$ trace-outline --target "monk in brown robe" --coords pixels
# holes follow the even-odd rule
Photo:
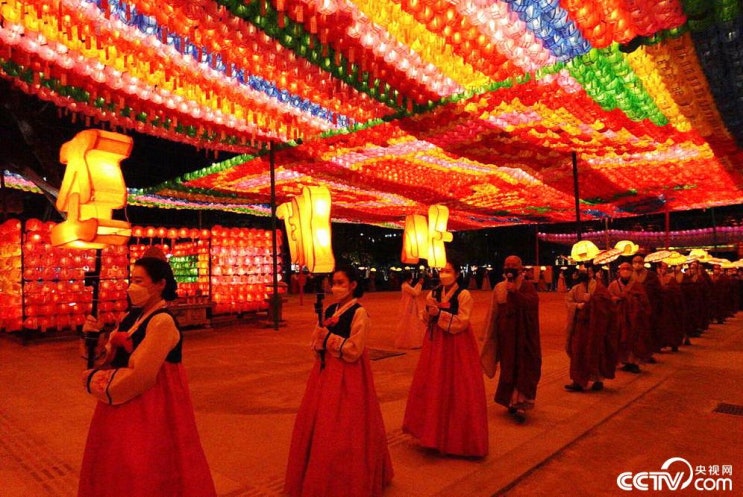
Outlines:
[[[668,267],[668,263],[661,262],[658,267],[658,275],[661,288],[661,304],[660,313],[658,321],[658,335],[660,348],[671,347],[672,351],[677,352],[679,346],[683,343],[685,332],[685,311],[684,300],[681,287],[681,283],[677,277],[676,273]]]
[[[646,268],[643,256],[639,255],[635,255],[632,260],[633,273],[632,278],[643,287],[650,304],[650,333],[647,337],[648,342],[646,346],[650,349],[651,354],[646,360],[646,362],[655,363],[652,353],[660,351],[662,341],[659,334],[661,299],[661,287],[658,276],[655,272],[651,271]]]
[[[581,392],[587,388],[589,381],[593,382],[591,389],[595,391],[602,390],[604,378],[614,378],[616,363],[616,347],[609,336],[612,329],[611,297],[602,283],[594,277],[593,268],[589,267],[578,271],[575,285],[569,291],[566,298],[566,304],[568,309],[566,351],[570,359],[570,376],[572,383],[565,386],[566,391]]]
[[[519,424],[525,421],[525,410],[532,408],[535,402],[537,387],[541,374],[541,352],[539,322],[539,298],[534,285],[524,278],[522,260],[518,257],[513,255],[506,258],[504,264],[504,280],[496,285],[493,291],[489,310],[485,323],[485,344],[482,351],[481,359],[484,373],[492,378],[495,374],[496,365],[500,363],[500,374],[494,401],[508,408],[509,412]]]
[[[643,287],[632,276],[632,267],[629,263],[625,262],[619,265],[619,277],[610,283],[608,290],[614,303],[614,313],[619,332],[619,360],[624,363],[622,370],[633,373],[640,373],[638,361],[645,361],[652,355],[652,350],[648,346],[650,342],[650,316],[651,312],[650,303]]]

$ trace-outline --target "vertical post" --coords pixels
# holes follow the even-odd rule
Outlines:
[[[579,200],[580,202],[579,189],[578,173],[577,162],[577,154],[573,151],[571,155],[572,159],[573,184],[574,186],[575,211],[576,215],[576,227],[577,241],[581,241],[582,237],[582,232],[580,211]]]
[[[272,293],[270,301],[271,310],[273,315],[273,328],[278,331],[279,328],[281,301],[278,292],[278,268],[277,239],[276,206],[275,175],[275,161],[273,143],[269,142],[270,185],[271,222],[272,238]]]
[[[665,249],[668,250],[670,245],[670,213],[668,204],[666,201],[665,206],[665,213],[664,211],[665,219]]]
[[[102,263],[102,249],[95,249],[95,266],[93,272],[89,272],[85,273],[85,286],[92,286],[92,307],[91,314],[98,319],[98,307],[101,269]],[[83,338],[85,343],[87,356],[87,368],[90,369],[94,367],[95,361],[96,350],[100,334],[100,331],[89,331],[83,333]]]
[[[609,226],[608,228],[609,218],[605,216],[604,221],[604,230],[605,250],[611,249],[609,243],[610,245],[609,239],[610,241],[609,232]]]
[[[710,208],[713,234],[713,249],[716,253],[718,244],[717,240],[717,237],[716,224],[714,208]]]

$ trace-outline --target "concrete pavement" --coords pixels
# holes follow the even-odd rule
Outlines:
[[[543,292],[541,299],[543,370],[536,405],[524,425],[516,425],[502,407],[489,402],[490,455],[483,460],[442,457],[422,449],[400,429],[408,391],[419,350],[372,361],[396,476],[384,497],[526,495],[614,496],[628,494],[616,485],[619,474],[657,471],[668,458],[679,457],[710,472],[730,468],[733,491],[708,495],[743,495],[743,419],[734,406],[743,406],[743,312],[723,325],[713,325],[709,331],[679,352],[658,354],[659,364],[644,366],[641,375],[618,372],[602,392],[568,393],[562,388],[568,381],[568,361],[564,351],[564,295]],[[201,437],[220,497],[280,496],[292,425],[313,359],[307,345],[314,320],[312,296],[305,296],[303,306],[291,295],[282,312],[287,323],[277,331],[249,319],[209,329],[185,331],[184,354]],[[7,497],[74,496],[86,434],[95,401],[84,395],[79,378],[84,365],[74,341],[37,342],[24,346],[12,340],[0,340],[0,495]],[[374,326],[368,347],[381,352],[392,351],[399,293],[381,292],[364,295],[362,302],[370,312]],[[479,332],[490,293],[476,290],[473,323]],[[704,491],[689,490],[649,493],[655,495],[700,495]],[[486,379],[487,394],[491,399],[497,382]],[[728,414],[713,411],[721,403],[733,406]]]

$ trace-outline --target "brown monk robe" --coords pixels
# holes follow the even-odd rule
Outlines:
[[[658,272],[661,289],[661,305],[658,323],[658,335],[660,347],[671,347],[672,351],[678,351],[678,346],[683,343],[685,332],[685,313],[684,300],[680,283],[677,278],[675,273],[670,269],[666,263],[661,262],[658,268]]]
[[[537,387],[541,374],[541,351],[539,325],[539,297],[534,285],[524,279],[522,262],[518,256],[510,256],[505,259],[504,267],[505,279],[496,285],[493,291],[489,310],[485,323],[485,344],[482,351],[481,359],[483,370],[488,377],[494,377],[496,365],[500,363],[500,375],[494,401],[506,407],[517,422],[521,423],[525,421],[525,410],[533,407],[535,400]]]
[[[589,381],[593,382],[591,389],[595,391],[603,389],[603,378],[614,379],[616,364],[616,340],[612,338],[612,331],[616,330],[612,322],[611,298],[606,288],[601,282],[594,278],[593,267],[577,272],[577,282],[568,293],[566,300],[568,310],[566,351],[570,359],[570,376],[572,383],[564,387],[569,391],[580,392],[587,388]]]
[[[662,341],[659,334],[659,330],[660,326],[659,322],[661,309],[661,287],[658,275],[654,272],[646,269],[643,256],[639,255],[635,255],[632,260],[633,274],[633,279],[643,287],[650,303],[650,331],[648,347],[650,348],[651,354],[660,350]],[[656,361],[651,356],[647,360],[652,363]]]
[[[608,290],[614,303],[614,313],[619,332],[619,360],[624,363],[622,370],[633,373],[641,372],[637,361],[645,361],[652,355],[652,350],[649,346],[650,342],[650,316],[651,312],[650,303],[643,287],[631,278],[632,268],[629,263],[625,262],[619,265],[619,277],[610,283]]]
[[[708,321],[709,293],[707,289],[706,279],[699,273],[704,270],[699,266],[698,261],[693,261],[690,265],[686,272],[682,287],[685,299],[685,305],[688,306],[692,329],[689,335],[693,337],[698,336],[708,327]]]

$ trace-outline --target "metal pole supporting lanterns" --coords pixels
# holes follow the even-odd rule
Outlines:
[[[278,292],[278,256],[277,252],[278,248],[277,237],[276,208],[275,161],[273,144],[269,141],[270,188],[271,225],[272,235],[272,292],[269,304],[270,309],[273,320],[273,329],[278,330],[281,317],[281,298]]]
[[[573,151],[571,155],[572,157],[572,170],[573,174],[574,194],[575,201],[576,223],[576,227],[577,241],[581,241],[582,236],[581,220],[579,202],[580,204],[579,189],[578,175],[577,160],[577,154]]]

